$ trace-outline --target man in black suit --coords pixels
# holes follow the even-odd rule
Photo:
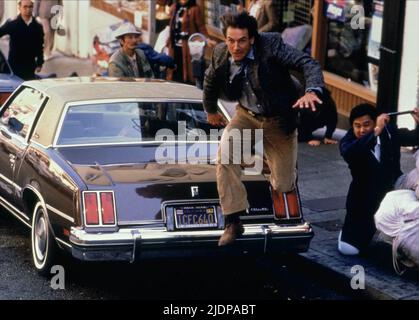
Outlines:
[[[402,174],[400,167],[400,146],[413,146],[419,143],[419,130],[411,131],[404,129],[398,129],[388,125],[390,117],[386,114],[382,114],[378,117],[376,108],[368,104],[362,104],[355,107],[350,113],[350,122],[351,128],[340,142],[340,153],[348,164],[353,179],[349,188],[346,205],[347,212],[342,230],[339,236],[338,249],[342,254],[355,255],[366,249],[376,230],[374,222],[374,215],[386,193],[392,190],[395,182]],[[414,118],[419,124],[419,109],[415,108]]]
[[[37,22],[33,16],[33,10],[34,4],[32,0],[19,0],[18,2],[19,14],[16,19],[8,21],[2,26],[0,28],[0,36],[9,35],[10,37],[9,63],[13,71],[16,75],[24,80],[30,80],[35,79],[35,71],[40,72],[44,62],[43,55],[44,33],[41,25]]]

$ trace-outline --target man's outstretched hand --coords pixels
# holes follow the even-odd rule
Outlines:
[[[316,111],[316,103],[321,104],[323,103],[317,96],[314,92],[306,92],[304,96],[297,100],[297,102],[291,107],[294,108],[298,108],[302,109],[307,108],[311,108],[312,112]]]
[[[207,117],[208,123],[214,126],[219,127],[224,127],[228,124],[227,123],[224,117],[218,112],[216,113],[210,114],[212,113],[207,113]]]

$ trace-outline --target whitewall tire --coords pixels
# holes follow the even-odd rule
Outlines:
[[[32,260],[35,267],[40,274],[44,275],[49,274],[54,258],[55,254],[55,241],[53,237],[50,229],[47,215],[40,201],[35,206],[33,213],[32,221],[31,242]]]

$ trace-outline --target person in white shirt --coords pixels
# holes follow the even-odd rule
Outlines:
[[[398,190],[387,193],[382,202],[374,217],[377,230],[382,232],[389,237],[394,238],[398,235],[406,222],[414,220],[419,220],[419,200],[414,190]],[[419,195],[419,187],[417,187],[417,192]]]

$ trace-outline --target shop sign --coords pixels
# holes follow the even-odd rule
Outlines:
[[[329,19],[337,21],[345,22],[345,0],[326,0],[325,4],[326,16]]]

